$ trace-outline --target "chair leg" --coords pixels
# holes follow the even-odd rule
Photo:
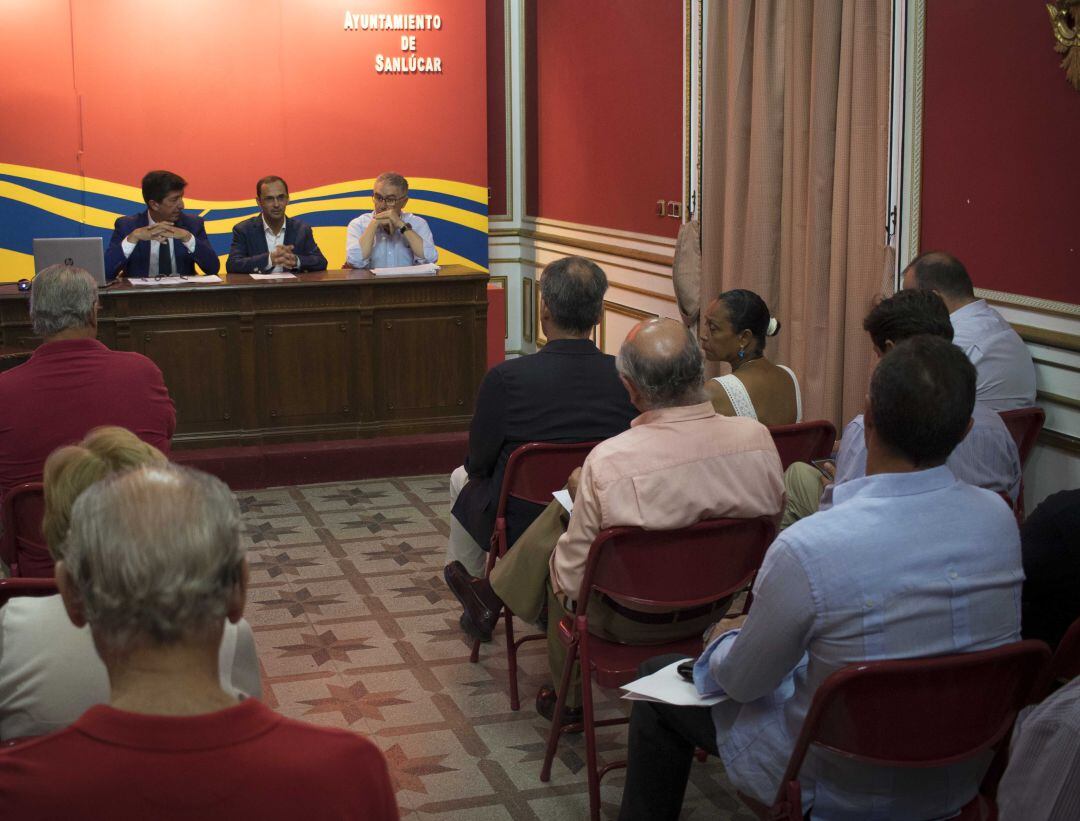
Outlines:
[[[472,647],[469,659],[470,663],[477,663],[479,658],[479,654],[480,648],[481,643],[479,639],[473,639]]]
[[[591,821],[600,821],[600,775],[598,771],[594,716],[594,706],[592,698],[592,679],[589,673],[587,637],[582,640],[581,652],[583,727],[585,738],[587,773],[590,814]]]
[[[507,606],[503,610],[505,621],[505,627],[510,695],[510,702],[512,711],[518,711],[520,707],[518,684],[517,655],[517,647],[515,641],[513,626],[513,615]]]
[[[568,648],[560,684],[557,693],[557,700],[552,720],[552,726],[549,734],[545,756],[540,775],[540,780],[545,783],[549,781],[554,757],[562,730],[562,719],[567,693],[569,689],[573,665],[576,660],[578,644],[575,638]]]

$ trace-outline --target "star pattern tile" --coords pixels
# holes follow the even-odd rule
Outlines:
[[[398,698],[400,691],[369,692],[363,683],[359,681],[347,687],[335,685],[324,685],[329,693],[329,697],[305,700],[299,702],[311,706],[306,715],[339,712],[346,722],[351,725],[364,718],[383,720],[382,708],[392,706],[410,704],[407,700]]]
[[[445,553],[445,549],[441,549],[434,547],[419,548],[405,541],[395,544],[383,541],[381,550],[365,554],[372,559],[388,559],[401,566],[409,564],[427,564],[427,557],[440,553]]]
[[[302,643],[298,644],[278,646],[276,649],[283,651],[282,657],[310,656],[319,666],[331,660],[349,662],[349,651],[373,649],[375,645],[368,643],[367,639],[338,639],[332,629],[321,633],[300,633]]]
[[[298,528],[294,526],[284,526],[280,527],[276,526],[270,521],[266,521],[249,525],[247,529],[247,535],[254,544],[271,541],[279,541],[279,536],[297,533]]]
[[[390,768],[392,778],[398,791],[405,790],[426,794],[428,790],[423,781],[423,777],[443,773],[454,772],[453,768],[443,766],[440,762],[448,756],[444,755],[434,755],[410,757],[402,749],[400,745],[396,744],[384,752]]]
[[[276,591],[279,599],[255,602],[262,608],[267,609],[281,608],[293,616],[312,613],[322,615],[321,607],[344,603],[337,596],[328,594],[314,595],[306,588],[301,588],[297,590],[286,590]]]
[[[283,552],[277,554],[263,553],[257,554],[258,558],[252,562],[249,558],[249,569],[253,572],[266,572],[271,579],[283,575],[299,576],[301,568],[321,566],[319,562],[311,560],[298,558],[291,558],[288,553]]]
[[[354,520],[341,522],[340,526],[346,529],[367,529],[369,533],[373,534],[385,531],[397,532],[397,526],[402,525],[413,524],[413,519],[406,517],[386,517],[381,511],[371,515],[363,516]]]
[[[349,506],[355,506],[359,504],[365,504],[386,496],[386,491],[380,491],[366,490],[362,487],[349,487],[345,488],[339,488],[335,493],[319,497],[322,502],[343,502]]]
[[[448,601],[454,598],[452,592],[448,589],[444,580],[439,576],[424,577],[415,575],[411,580],[411,584],[405,587],[392,588],[401,597],[421,596],[430,604],[434,604],[444,600]]]

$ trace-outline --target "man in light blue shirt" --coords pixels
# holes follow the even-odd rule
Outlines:
[[[1000,314],[982,299],[976,299],[972,282],[963,264],[950,254],[943,252],[926,252],[912,261],[903,273],[903,289],[931,290],[941,296],[947,306],[954,331],[953,342],[962,349],[972,362],[978,373],[977,402],[996,412],[1034,406],[1036,399],[1036,375],[1031,356],[1019,335]]]
[[[970,431],[948,457],[947,465],[957,478],[970,484],[1008,495],[1015,505],[1023,473],[1015,441],[998,414],[976,400]],[[866,449],[863,430],[864,419],[861,414],[852,419],[844,429],[832,483],[822,488],[822,481],[816,469],[805,463],[793,463],[785,473],[786,505],[781,528],[818,510],[826,510],[832,506],[834,489],[866,474]],[[953,337],[953,328],[944,302],[935,292],[924,290],[906,290],[880,302],[864,319],[864,329],[870,334],[875,352],[881,356],[902,340],[921,334],[931,334],[950,341]]]
[[[966,432],[975,400],[976,371],[960,350],[942,338],[920,335],[894,346],[880,361],[873,376],[865,414],[867,475],[837,487],[834,507],[798,522],[783,532],[770,547],[754,586],[754,606],[741,630],[726,632],[710,640],[694,668],[695,683],[702,694],[725,693],[729,698],[710,710],[635,702],[630,723],[630,757],[620,819],[674,819],[678,817],[695,745],[720,755],[730,780],[738,789],[771,805],[817,686],[835,670],[860,661],[972,652],[1019,640],[1022,572],[1018,529],[1012,513],[993,493],[958,481],[944,461]],[[947,818],[975,795],[988,758],[929,770],[870,767],[812,748],[800,773],[804,812],[821,819]]]
[[[352,220],[347,227],[346,263],[353,268],[372,268],[403,267],[437,262],[438,254],[431,231],[425,220],[403,210],[409,199],[409,182],[400,174],[388,172],[379,175],[374,182],[372,197],[375,209]]]

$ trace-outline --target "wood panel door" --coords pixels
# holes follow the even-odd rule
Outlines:
[[[315,317],[278,316],[256,320],[258,363],[258,398],[260,423],[265,428],[355,425],[360,416],[357,398],[356,375],[359,359],[354,316],[342,313]]]

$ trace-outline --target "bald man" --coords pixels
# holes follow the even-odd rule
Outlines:
[[[674,319],[649,319],[635,326],[624,341],[615,364],[633,405],[641,412],[629,430],[597,445],[568,485],[574,501],[573,514],[565,526],[558,503],[552,503],[496,565],[488,580],[473,579],[459,562],[446,569],[446,580],[474,623],[490,631],[504,602],[525,621],[536,621],[547,601],[549,666],[553,681],[560,680],[565,654],[556,629],[561,617],[574,612],[591,543],[601,530],[617,526],[635,526],[655,530],[677,529],[707,518],[778,516],[783,506],[782,466],[768,429],[750,418],[718,416],[703,392],[703,356],[695,336]],[[603,638],[631,643],[653,643],[697,635],[724,614],[729,601],[718,601],[710,609],[678,615],[639,612],[607,597],[590,602],[590,630]],[[550,720],[557,694],[547,686],[537,696],[537,710]],[[568,696],[564,724],[580,719],[580,692],[577,684]]]

